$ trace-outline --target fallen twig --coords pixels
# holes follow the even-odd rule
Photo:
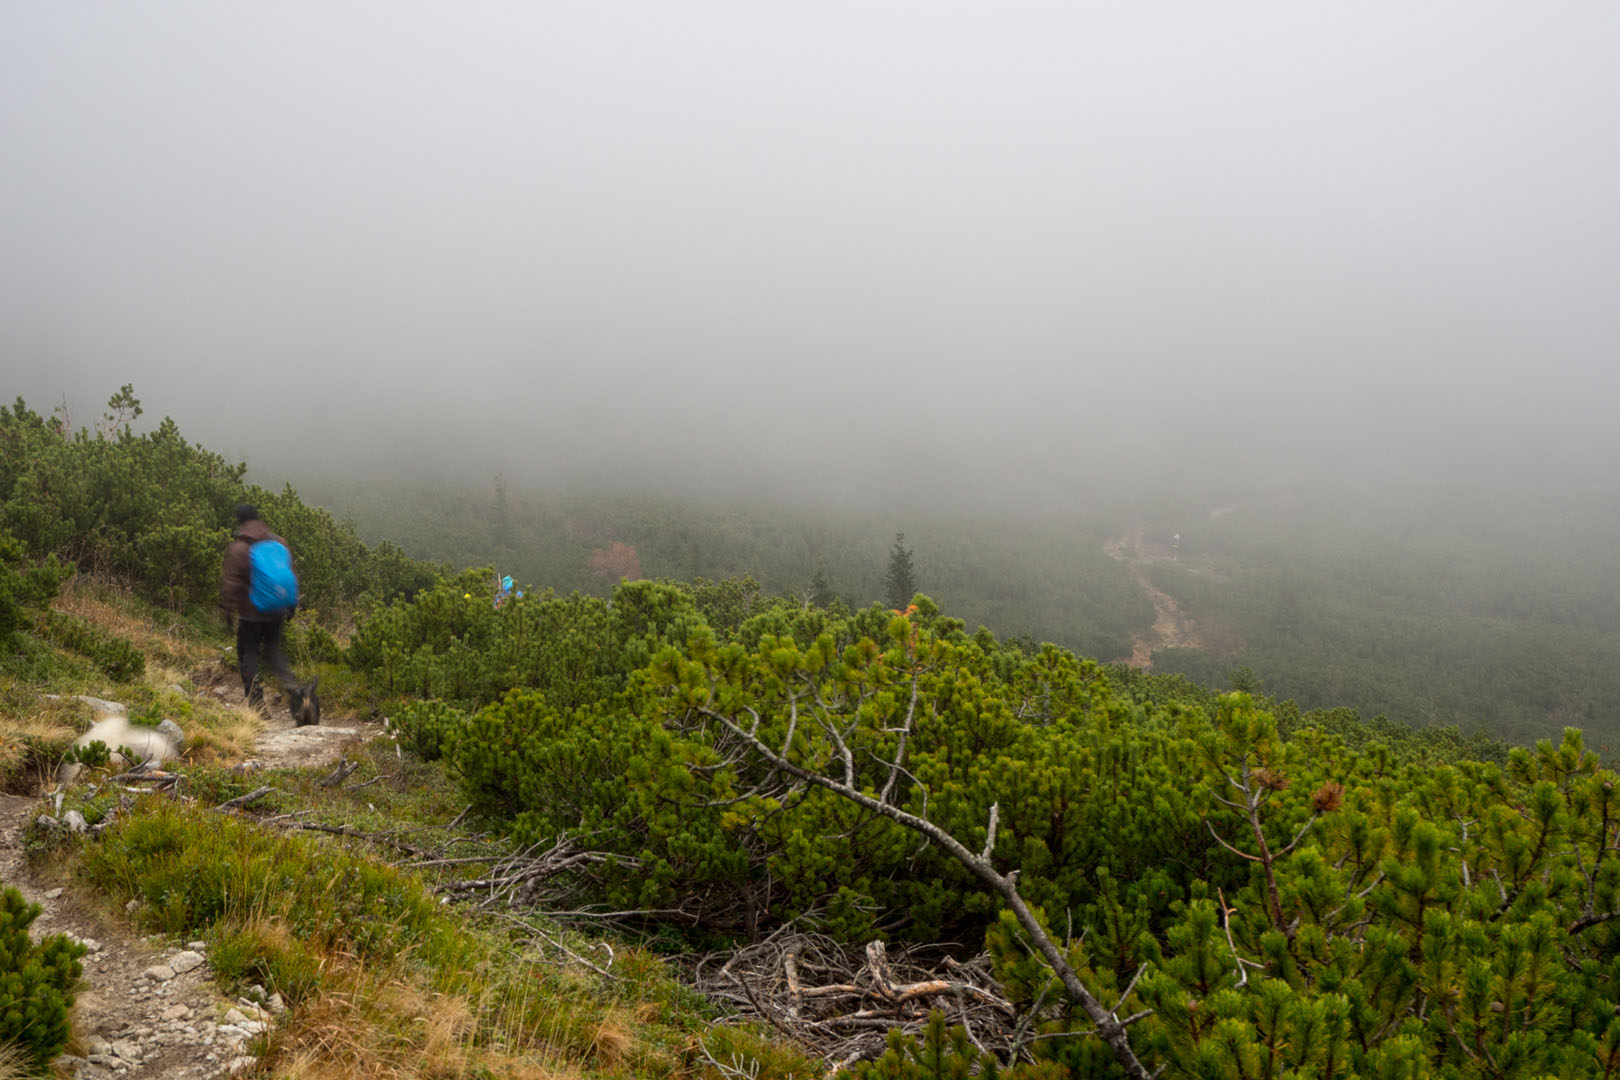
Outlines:
[[[219,805],[215,808],[220,810],[239,809],[258,801],[276,790],[273,786],[263,786],[245,795],[239,796]]]

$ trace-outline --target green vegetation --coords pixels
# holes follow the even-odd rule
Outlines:
[[[1137,570],[1174,595],[1205,639],[1161,661],[1242,690],[1218,695],[1181,674],[1140,672],[976,629],[919,593],[900,609],[847,602],[882,595],[884,567],[983,598],[963,552],[1045,549],[1050,568],[1079,534],[949,524],[912,550],[812,544],[798,523],[737,512],[698,532],[693,508],[626,500],[531,503],[497,488],[495,546],[554,535],[557,577],[497,603],[493,566],[451,574],[363,544],[322,510],[243,487],[172,433],[68,438],[20,406],[0,415],[1,446],[81,448],[0,460],[8,624],[17,648],[3,668],[8,750],[62,727],[64,703],[40,704],[34,689],[118,685],[139,721],[193,709],[204,747],[187,762],[193,805],[153,796],[121,814],[108,794],[76,797],[87,818],[108,827],[71,847],[83,882],[138,907],[147,929],[208,937],[223,975],[277,990],[296,1007],[270,1045],[276,1067],[314,1076],[339,1030],[368,1075],[400,1075],[428,1061],[440,1076],[594,1073],[661,1077],[705,1074],[692,1034],[711,1019],[648,951],[616,943],[615,979],[592,978],[578,956],[590,944],[541,926],[471,922],[430,892],[508,853],[588,844],[592,869],[574,882],[587,906],[624,913],[663,949],[723,950],[791,923],[856,947],[875,939],[987,953],[1028,1035],[1016,1060],[996,1060],[943,1018],[860,1069],[868,1080],[962,1077],[1393,1078],[1448,1080],[1606,1076],[1620,1068],[1620,787],[1576,730],[1518,749],[1482,736],[1467,713],[1425,713],[1416,727],[1295,691],[1281,676],[1291,656],[1361,640],[1345,672],[1398,671],[1399,594],[1452,603],[1451,614],[1510,623],[1487,544],[1465,549],[1453,579],[1377,562],[1316,576],[1320,545],[1299,535],[1275,550],[1238,510],[1182,532],[1178,548],[1139,544],[1127,563],[1093,550],[1099,619],[1068,624],[1100,638],[1132,633]],[[369,702],[396,722],[407,757],[386,742],[365,752],[365,791],[323,788],[311,773],[274,774],[276,831],[214,809],[249,783],[201,760],[230,754],[217,708],[163,684],[220,634],[194,621],[212,597],[139,561],[108,568],[114,534],[138,548],[165,510],[138,497],[121,518],[69,483],[77,470],[196,488],[185,512],[201,523],[247,494],[270,501],[311,548],[318,622],[298,623],[290,644],[331,676],[340,700]],[[741,1028],[718,1037],[746,1075],[803,1074],[807,1062]],[[1620,632],[1600,596],[1535,616],[1581,642]],[[1259,581],[1318,581],[1305,603],[1275,593],[1269,623],[1224,591],[1251,573]],[[423,845],[467,843],[452,828],[467,812],[483,847],[472,861],[422,859]],[[654,521],[686,532],[707,573],[681,575]],[[32,491],[91,524],[53,531],[28,511]],[[96,569],[130,580],[136,598],[81,580]],[[1064,980],[1064,968],[1103,1007],[1102,1020]],[[417,868],[391,865],[377,854],[410,849]],[[758,579],[728,572],[762,551]],[[574,579],[611,591],[558,595]],[[663,580],[621,580],[637,562]],[[1355,614],[1381,605],[1391,618],[1363,623]],[[65,559],[82,577],[60,592]],[[1551,543],[1577,564],[1593,552]],[[116,641],[142,662],[119,666]]]
[[[136,436],[127,423],[140,409],[128,385],[110,400],[108,422],[95,433],[70,431],[56,418],[37,415],[20,398],[12,408],[0,407],[0,552],[13,578],[18,561],[60,558],[81,572],[130,584],[142,598],[178,611],[215,602],[222,554],[229,537],[237,503],[251,502],[294,549],[306,605],[335,619],[366,599],[404,595],[432,581],[435,573],[386,543],[370,549],[325,511],[304,504],[290,487],[276,494],[244,483],[245,466],[186,442],[170,418],[147,434]],[[64,626],[55,632],[75,642],[80,631]],[[9,608],[0,600],[0,631]]]
[[[1133,567],[1102,552],[1109,538],[1144,533],[1139,569],[1191,619],[1191,644],[1155,650],[1154,669],[1228,689],[1234,669],[1249,668],[1256,686],[1308,709],[1345,707],[1415,726],[1452,726],[1520,741],[1556,736],[1567,725],[1583,726],[1606,749],[1620,714],[1620,669],[1610,661],[1620,647],[1620,503],[1603,494],[1501,492],[1396,484],[1373,491],[1340,486],[1278,496],[1236,492],[1219,503],[1188,496],[1155,500],[1123,492],[1117,504],[1065,515],[1006,520],[884,515],[760,506],[699,504],[644,498],[545,495],[328,480],[304,485],[317,501],[353,518],[364,535],[392,540],[419,557],[454,563],[498,565],[533,590],[604,594],[622,575],[593,569],[593,560],[627,548],[649,578],[678,581],[753,576],[767,595],[794,595],[826,609],[836,597],[855,608],[880,599],[893,606],[886,579],[895,552],[883,543],[903,524],[922,588],[970,626],[987,625],[1003,635],[1056,644],[1106,661],[1127,657],[1137,639],[1154,642],[1152,603],[1133,579]],[[498,542],[489,525],[498,505],[503,516]]]
[[[1068,939],[1068,963],[1119,1015],[1146,1011],[1130,1037],[1140,1061],[1170,1077],[1602,1075],[1620,1059],[1620,961],[1616,783],[1571,731],[1560,744],[1510,752],[1504,764],[1450,759],[1455,739],[1411,733],[1400,752],[1372,739],[1355,748],[1300,716],[1290,738],[1248,695],[1157,702],[1060,649],[1029,656],[974,635],[923,601],[915,618],[872,611],[818,630],[769,614],[755,644],[721,644],[703,629],[661,650],[609,707],[591,701],[566,712],[521,693],[462,721],[439,709],[407,721],[458,766],[470,793],[509,813],[524,841],[579,830],[636,861],[637,873],[607,880],[609,904],[630,895],[649,908],[679,898],[718,933],[798,916],[857,942],[875,935],[989,944],[1007,990],[1025,1007],[1054,1002],[1049,974],[1000,905],[957,864],[888,819],[822,786],[795,784],[740,735],[748,731],[808,774],[830,777],[937,824],[976,851],[995,803],[1000,823],[989,857],[1036,909],[1086,933]],[[1082,1012],[1047,1011],[1031,1072],[1123,1076]]]
[[[419,876],[366,853],[305,835],[282,833],[205,808],[153,797],[85,846],[77,861],[84,880],[118,901],[139,900],[137,919],[145,928],[182,938],[206,937],[215,974],[236,992],[254,983],[293,1006],[289,1018],[269,1036],[267,1064],[306,1075],[479,1077],[555,1075],[559,1070],[656,1077],[690,1074],[693,1037],[711,1018],[669,978],[664,964],[641,949],[620,949],[609,980],[593,978],[545,953],[546,936],[476,924],[434,899]],[[270,776],[298,802],[320,798],[314,778],[281,772]],[[205,775],[202,789],[221,798],[240,792]],[[739,1030],[732,1035],[744,1047],[759,1047],[760,1037]],[[417,818],[412,840],[420,844],[430,823]],[[329,795],[311,809],[335,810]]]
[[[35,944],[27,931],[42,909],[27,902],[17,890],[8,887],[0,890],[0,1046],[15,1047],[22,1065],[43,1076],[50,1061],[60,1053],[70,1037],[69,1016],[82,970],[79,962],[86,948],[61,934],[51,935]]]

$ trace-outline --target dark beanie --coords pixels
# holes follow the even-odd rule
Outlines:
[[[248,521],[259,519],[259,514],[255,507],[249,504],[239,504],[236,508],[235,514],[236,522],[239,525]]]

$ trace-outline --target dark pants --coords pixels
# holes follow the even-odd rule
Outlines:
[[[281,647],[281,640],[284,618],[265,621],[238,619],[237,630],[237,646],[239,669],[248,703],[258,709],[264,709],[263,687],[259,675],[261,650],[284,690],[290,691],[297,686],[297,680]]]

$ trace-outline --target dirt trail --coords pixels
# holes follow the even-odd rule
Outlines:
[[[181,943],[139,934],[121,912],[104,907],[98,894],[77,890],[67,881],[32,873],[25,860],[20,837],[30,821],[53,808],[48,799],[0,795],[0,880],[43,908],[31,929],[33,938],[67,932],[91,947],[84,959],[84,984],[74,1008],[75,1039],[57,1065],[63,1074],[82,1080],[106,1078],[200,1080],[252,1071],[256,1061],[248,1052],[280,1003],[225,998],[213,983],[202,942]],[[297,728],[284,707],[274,710],[256,743],[252,760],[264,768],[334,763],[350,743],[380,734],[380,726],[334,717],[316,727]],[[209,695],[234,706],[244,700],[234,670],[215,665],[192,674],[197,696]]]
[[[368,740],[382,734],[381,724],[362,722],[354,717],[325,716],[320,725],[297,727],[285,706],[279,706],[273,709],[256,743],[252,760],[264,768],[300,767],[334,762],[342,756],[344,747],[355,739]],[[206,694],[229,705],[240,706],[246,702],[235,669],[216,663],[192,673],[191,679],[200,694]]]
[[[1154,604],[1155,618],[1149,633],[1140,635],[1134,640],[1131,656],[1123,662],[1133,667],[1151,671],[1153,651],[1160,648],[1201,647],[1195,626],[1180,609],[1173,598],[1152,584],[1147,575],[1146,566],[1173,556],[1151,552],[1144,542],[1143,530],[1139,527],[1132,532],[1109,539],[1104,545],[1105,553],[1129,566],[1135,580]]]

